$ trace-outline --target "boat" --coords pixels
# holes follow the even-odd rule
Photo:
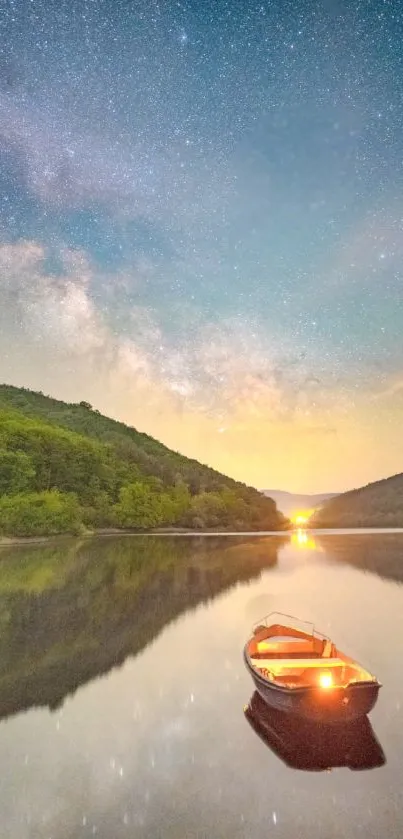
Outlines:
[[[362,771],[383,767],[386,762],[386,757],[367,716],[345,722],[337,726],[291,716],[283,711],[270,708],[256,690],[244,710],[245,718],[264,744],[290,768],[303,771],[319,772],[344,767],[352,771]]]
[[[259,621],[252,630],[252,635],[244,646],[244,661],[258,692],[268,706],[304,718],[320,720],[333,724],[368,715],[376,703],[381,685],[377,678],[355,661],[342,652],[328,637],[316,631],[313,624],[309,624],[292,616],[272,613]]]

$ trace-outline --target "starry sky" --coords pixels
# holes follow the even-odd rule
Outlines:
[[[399,2],[368,0],[259,0],[2,0],[0,19],[0,375],[0,381],[33,388],[68,401],[87,400],[104,413],[137,426],[172,447],[254,486],[301,491],[341,491],[403,470],[403,64],[403,14]]]

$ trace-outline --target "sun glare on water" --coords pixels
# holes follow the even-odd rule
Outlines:
[[[299,549],[312,550],[320,550],[320,548],[317,544],[315,540],[306,530],[302,528],[297,528],[291,535],[291,544]]]

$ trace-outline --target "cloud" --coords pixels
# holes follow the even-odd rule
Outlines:
[[[44,345],[51,352],[66,352],[71,355],[84,356],[102,347],[105,342],[105,330],[96,312],[95,307],[87,292],[91,275],[85,258],[78,253],[69,251],[63,253],[63,272],[56,277],[44,272],[46,253],[43,247],[34,242],[27,242],[0,246],[0,284],[2,299],[2,319],[7,323],[14,318],[26,337]]]
[[[26,137],[13,136],[13,131],[2,124],[0,131],[0,237],[3,241],[32,239],[50,248],[56,257],[60,248],[66,247],[86,252],[102,271],[117,270],[127,266],[144,266],[156,276],[156,269],[163,265],[165,271],[177,258],[176,241],[165,221],[158,218],[151,207],[142,210],[132,196],[129,202],[112,200],[108,190],[104,193],[91,185],[89,171],[84,164],[83,178],[88,178],[88,187],[83,192],[76,179],[78,166],[68,158],[62,148],[46,155],[46,167],[43,156],[37,167],[30,145],[42,141],[42,147],[49,147],[45,136],[31,139],[29,128]],[[97,187],[96,171],[93,178]],[[2,114],[0,92],[0,119]]]
[[[299,353],[291,341],[267,337],[257,324],[240,315],[221,322],[189,321],[178,334],[166,327],[158,311],[139,301],[130,307],[122,329],[113,314],[123,288],[114,274],[109,278],[113,291],[105,300],[97,296],[96,271],[85,253],[66,249],[62,252],[59,272],[49,272],[46,249],[33,240],[0,246],[0,380],[36,389],[72,403],[85,399],[103,412],[157,437],[171,447],[256,486],[288,483],[291,488],[325,486],[329,468],[337,475],[365,444],[354,399],[349,391],[332,379],[327,381],[313,369],[313,363]],[[361,414],[366,417],[367,401]]]
[[[384,384],[374,393],[372,393],[372,398],[376,400],[386,400],[397,397],[403,396],[403,373],[398,373],[397,375],[388,378]]]
[[[81,209],[99,205],[127,226],[130,237],[130,221],[135,219],[134,236],[147,237],[150,226],[156,250],[169,250],[168,233],[174,231],[179,238],[185,234],[203,238],[206,227],[215,234],[218,220],[222,223],[234,197],[235,172],[218,150],[202,149],[189,140],[189,146],[180,135],[162,144],[159,135],[154,136],[147,119],[142,132],[137,124],[129,133],[120,131],[115,119],[111,126],[104,123],[101,131],[98,119],[92,123],[75,108],[70,111],[68,123],[55,95],[44,104],[2,94],[0,88],[0,145],[6,145],[20,158],[27,188],[40,203],[56,209]],[[140,231],[135,228],[139,219]]]
[[[164,328],[158,311],[138,302],[126,312],[124,328],[114,314],[119,311],[119,295],[125,296],[125,276],[112,275],[109,279],[110,294],[102,301],[94,296],[94,268],[85,253],[66,248],[60,252],[60,265],[57,274],[47,271],[47,251],[34,240],[0,245],[0,285],[2,300],[1,320],[4,334],[13,335],[13,340],[36,348],[46,359],[45,364],[55,365],[63,358],[69,360],[70,368],[81,366],[81,374],[95,367],[110,379],[145,390],[154,404],[169,400],[173,410],[201,413],[223,425],[232,418],[290,421],[296,414],[309,419],[312,402],[317,408],[323,395],[320,381],[307,367],[305,360],[299,361],[294,347],[284,341],[278,346],[255,325],[240,317],[229,318],[219,323],[200,322],[183,328],[179,335]],[[326,392],[325,403],[330,399]]]

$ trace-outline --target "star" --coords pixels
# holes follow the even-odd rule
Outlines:
[[[0,64],[0,256],[2,304],[0,314],[0,379],[93,404],[151,433],[173,447],[255,485],[267,485],[268,462],[273,473],[270,483],[314,491],[343,485],[342,467],[328,430],[336,430],[347,452],[353,452],[362,421],[368,430],[367,457],[352,460],[356,485],[378,476],[395,462],[398,440],[382,428],[399,427],[401,404],[397,395],[389,395],[381,412],[382,393],[395,394],[394,384],[402,373],[402,158],[401,47],[397,28],[381,2],[350,5],[342,17],[326,3],[318,10],[304,0],[268,4],[169,3],[79,2],[54,14],[49,0],[20,4],[7,0],[0,21],[0,33],[5,47]],[[308,417],[317,437],[314,455],[307,455]]]

